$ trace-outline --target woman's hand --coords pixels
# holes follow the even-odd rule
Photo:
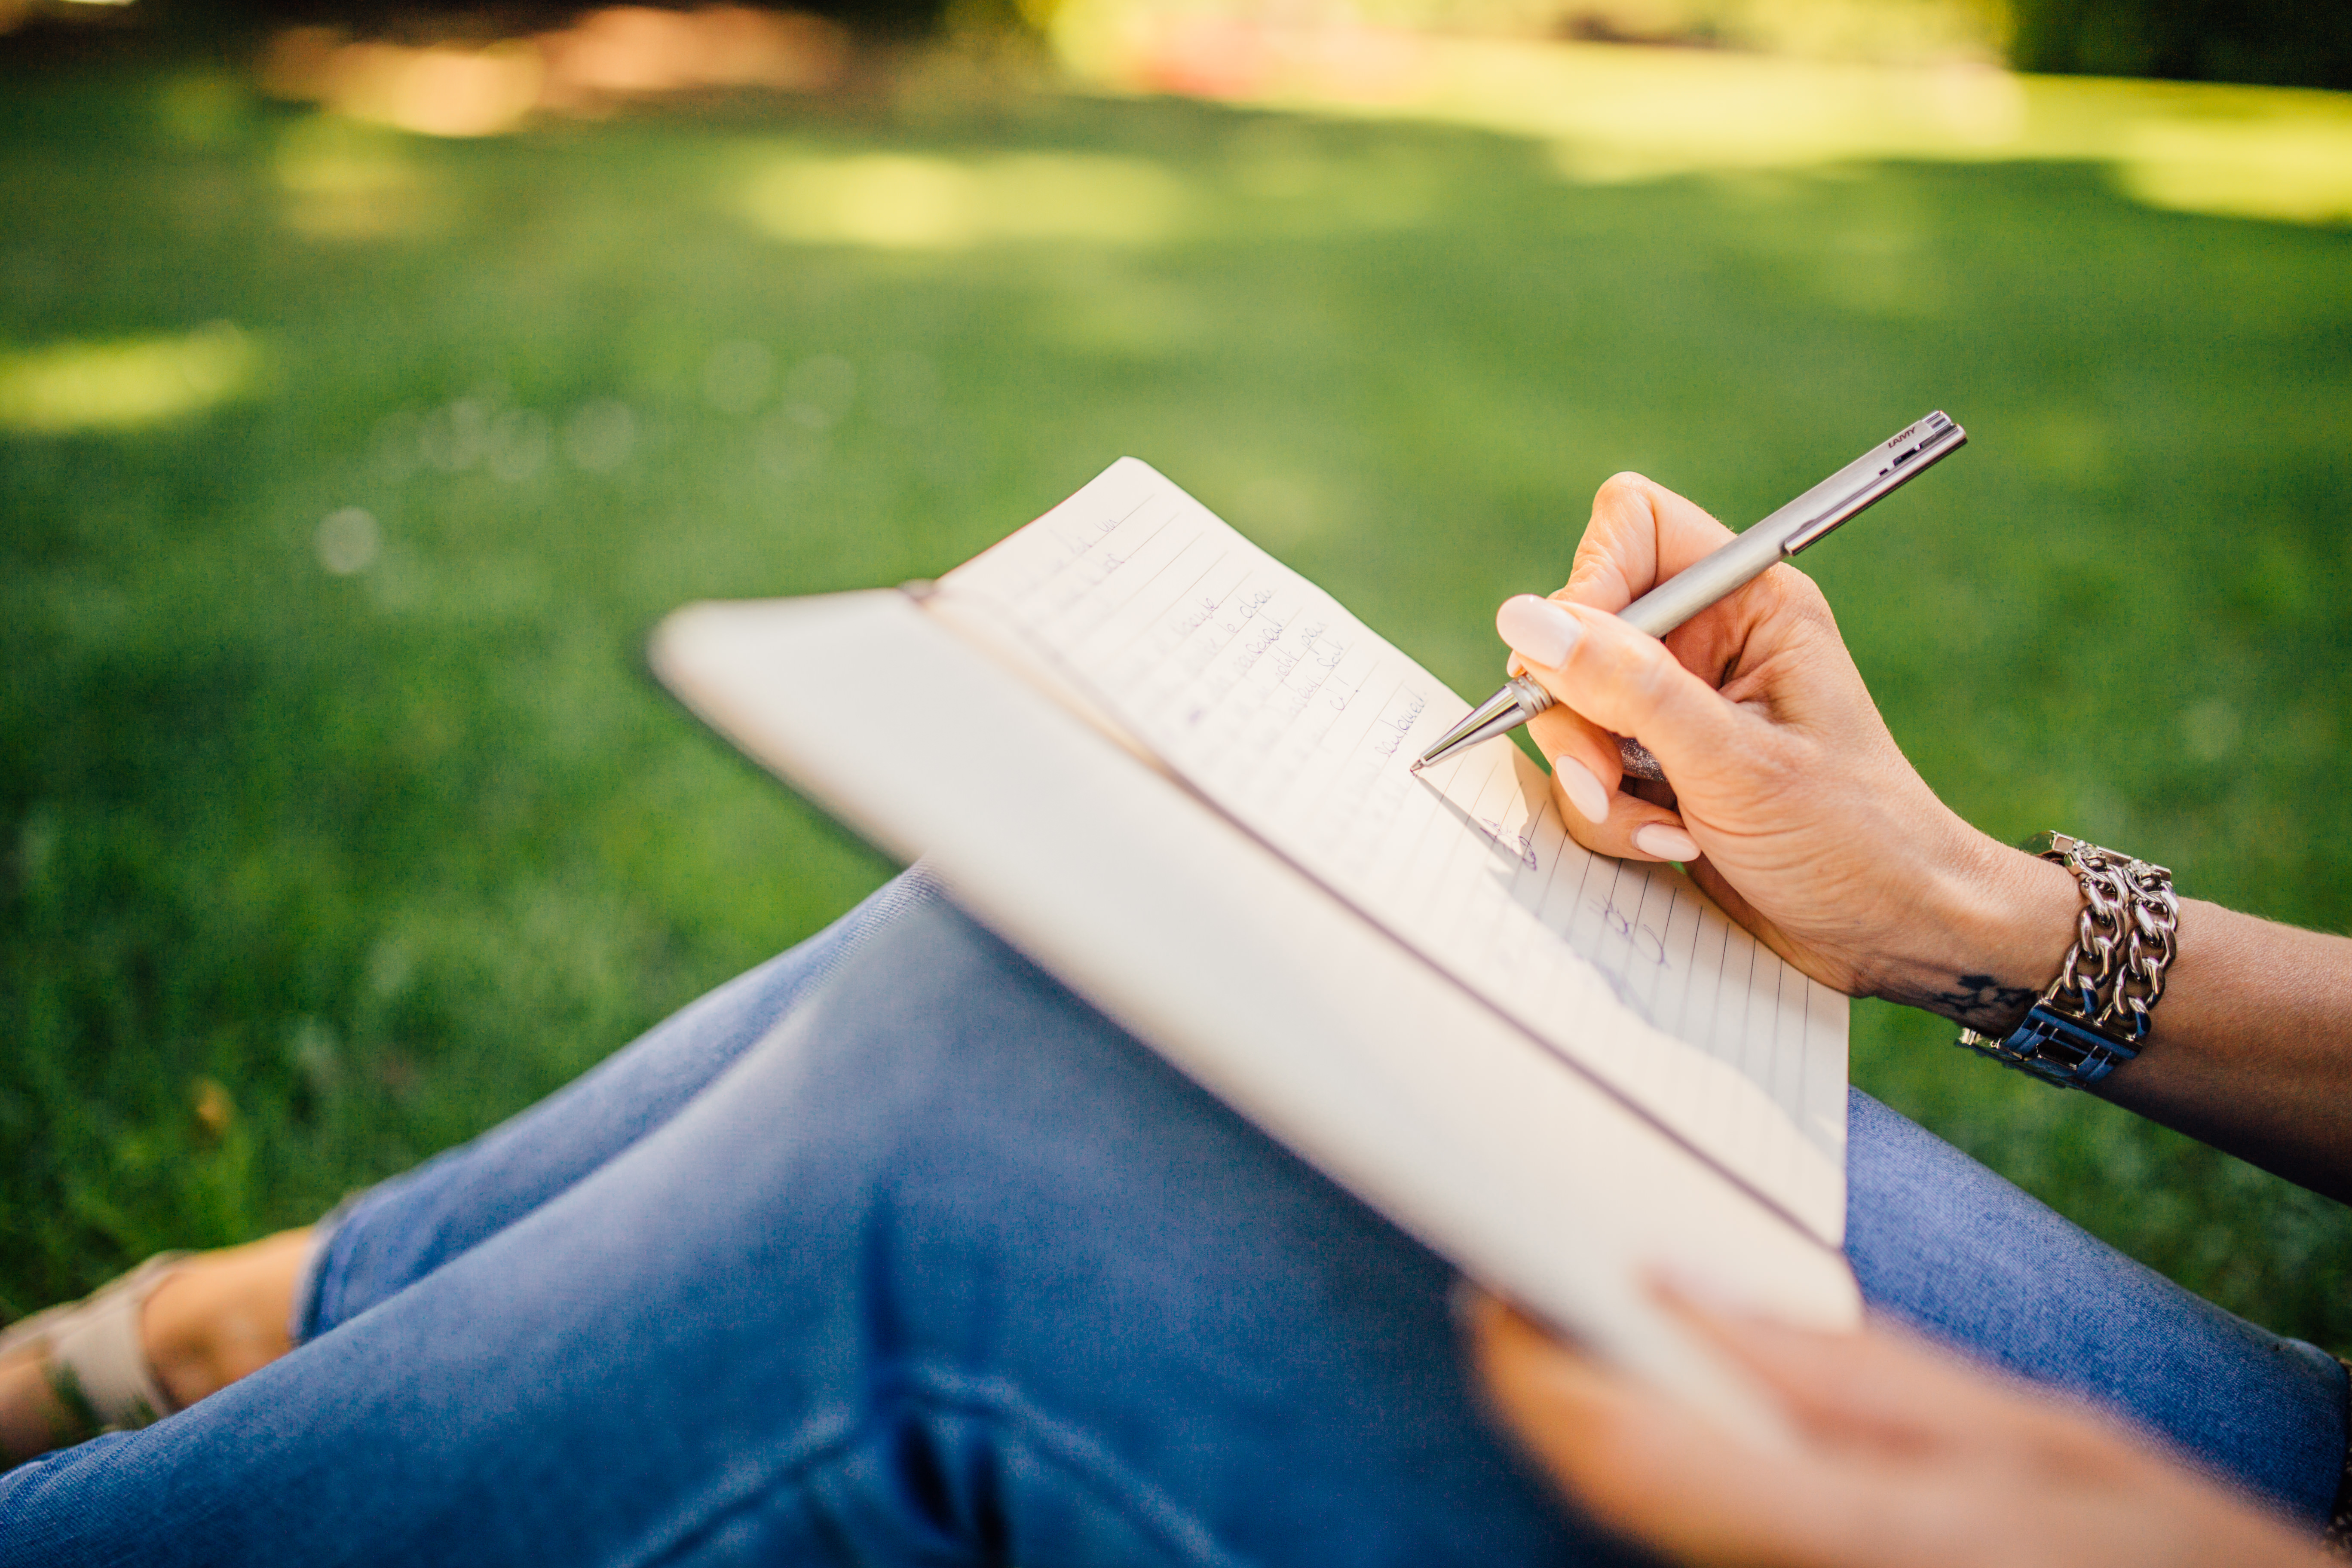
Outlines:
[[[1675,1308],[1779,1399],[1798,1436],[1793,1449],[1768,1452],[1731,1437],[1669,1397],[1598,1367],[1489,1298],[1469,1314],[1474,1354],[1491,1399],[1528,1452],[1598,1522],[1674,1559],[1697,1564],[1937,1568],[2204,1563],[2313,1568],[2334,1560],[2248,1500],[2166,1457],[2100,1414],[2000,1380],[1888,1328],[1840,1336],[1712,1314],[1678,1301]]]
[[[2066,952],[2078,898],[2064,869],[1993,842],[1945,808],[1903,756],[1873,704],[1821,593],[1804,574],[1780,564],[1658,642],[1619,621],[1614,612],[1733,537],[1695,504],[1636,475],[1620,474],[1600,489],[1567,585],[1547,600],[1526,595],[1505,604],[1496,622],[1516,659],[1560,700],[1529,727],[1549,759],[1570,832],[1587,847],[1622,858],[1682,860],[1711,896],[1795,966],[1838,990],[1922,1005],[1987,1030],[2011,1027]],[[1660,760],[1672,788],[1623,781],[1614,734],[1637,735]]]
[[[1528,727],[1552,766],[1564,820],[1580,844],[1622,858],[1677,860],[1732,915],[1801,971],[1839,990],[1922,1006],[1996,1036],[2012,1029],[2072,945],[2082,895],[2063,868],[1995,843],[1948,811],[1903,757],[1868,696],[1822,595],[1807,577],[1782,563],[1659,641],[1633,630],[1614,613],[1732,537],[1696,505],[1636,475],[1618,475],[1601,488],[1568,584],[1548,600],[1522,595],[1501,607],[1497,626],[1521,663],[1560,700]],[[2137,1059],[2096,1084],[2095,1092],[2315,1189],[2352,1202],[2352,943],[2184,899],[2178,958]],[[1672,787],[1623,780],[1614,734],[1636,735],[1660,759]]]

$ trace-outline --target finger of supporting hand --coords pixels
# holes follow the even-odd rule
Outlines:
[[[2020,1455],[2086,1441],[2103,1448],[2115,1436],[2070,1404],[2023,1385],[1892,1324],[1876,1321],[1857,1332],[1825,1332],[1717,1308],[1670,1286],[1661,1293],[1669,1307],[1775,1393],[1802,1427],[1818,1434],[1950,1453],[1996,1450]]]
[[[1748,1447],[1669,1396],[1609,1370],[1551,1339],[1526,1318],[1491,1300],[1482,1300],[1466,1318],[1482,1381],[1497,1412],[1548,1471],[1601,1523],[1689,1563],[1868,1561],[1842,1549],[1870,1500],[1853,1495],[1853,1482],[1811,1452],[1769,1453]]]

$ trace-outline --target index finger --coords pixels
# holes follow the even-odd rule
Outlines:
[[[1827,1332],[1718,1310],[1668,1288],[1663,1294],[1669,1307],[1771,1390],[1804,1429],[1818,1435],[1842,1434],[1886,1445],[1957,1452],[1992,1449],[2027,1455],[2103,1448],[2121,1435],[2116,1415],[2069,1395],[2030,1387],[1885,1320],[1874,1320],[1859,1332]]]
[[[1664,580],[1676,574],[1731,540],[1734,532],[1690,500],[1636,473],[1620,472],[1602,483],[1595,496],[1591,519],[1577,548],[1569,584],[1553,596],[1615,614]]]
[[[1471,1319],[1472,1348],[1486,1394],[1517,1438],[1596,1521],[1672,1558],[1696,1563],[1915,1562],[1918,1521],[1935,1518],[1893,1488],[1908,1478],[1890,1471],[1874,1455],[1842,1453],[1808,1444],[1785,1452],[1752,1447],[1675,1398],[1590,1362],[1507,1307],[1483,1300]]]

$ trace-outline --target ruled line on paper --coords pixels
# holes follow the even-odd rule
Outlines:
[[[1843,1024],[1815,1017],[1809,982],[1735,927],[1672,869],[1593,857],[1567,836],[1542,772],[1508,742],[1491,743],[1416,777],[1405,764],[1467,706],[1312,583],[1276,562],[1145,465],[1121,462],[1060,508],[942,579],[941,588],[979,597],[1045,652],[1151,754],[1244,826],[1414,948],[1769,1195],[1843,1180]]]

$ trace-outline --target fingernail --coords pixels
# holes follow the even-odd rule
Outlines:
[[[1515,650],[1507,658],[1507,672],[1512,679],[1526,674],[1527,668],[1524,661]]]
[[[1591,771],[1572,758],[1561,755],[1553,759],[1554,773],[1570,805],[1589,822],[1596,824],[1605,821],[1609,811],[1609,792]]]
[[[1565,660],[1581,635],[1581,627],[1569,612],[1550,600],[1524,594],[1506,601],[1497,612],[1496,624],[1499,636],[1531,664],[1555,668]]]
[[[1664,860],[1686,862],[1698,858],[1698,847],[1686,832],[1664,823],[1652,823],[1638,828],[1632,836],[1633,845],[1644,853]]]

